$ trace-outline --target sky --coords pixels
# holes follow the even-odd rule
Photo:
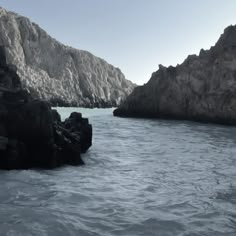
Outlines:
[[[147,82],[154,71],[158,70],[158,65],[170,66],[182,63],[189,54],[199,54],[200,48],[208,49],[215,44],[219,37],[227,26],[236,24],[236,0],[42,0],[38,1],[28,0],[0,0],[0,6],[9,10],[14,11],[24,16],[28,17],[46,31],[50,35],[64,44],[80,49],[88,51],[99,57],[103,58],[109,63],[120,68],[128,79],[140,85]]]

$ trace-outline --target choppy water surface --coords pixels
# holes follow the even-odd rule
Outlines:
[[[83,156],[86,163],[84,167],[65,167],[53,170],[0,171],[0,235],[19,236],[40,235],[111,236],[115,235],[138,236],[168,236],[191,236],[236,236],[236,128],[187,122],[175,121],[133,119],[125,119],[112,117],[112,109],[100,110],[80,109],[93,125],[93,145],[89,152]],[[73,109],[58,109],[63,117],[67,116]]]

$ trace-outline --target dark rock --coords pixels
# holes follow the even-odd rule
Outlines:
[[[83,153],[87,151],[88,149],[92,144],[92,126],[88,123],[88,119],[84,118],[82,118],[82,114],[81,113],[73,112],[68,119],[65,120],[64,124],[67,129],[68,129],[73,135],[75,131],[79,130],[80,136],[81,148],[81,152]]]
[[[60,123],[61,121],[61,117],[59,113],[58,114],[57,110],[53,109],[52,110],[53,121],[56,122]]]
[[[8,138],[3,136],[0,136],[0,150],[3,150],[1,151],[6,150],[8,143]]]
[[[236,125],[236,34],[236,26],[231,26],[227,28],[214,47],[209,50],[201,50],[199,56],[195,55],[190,55],[182,64],[175,67],[168,67],[160,66],[158,71],[154,72],[148,83],[142,86],[135,88],[133,92],[114,112],[114,116],[128,117],[126,116],[135,117],[162,118],[167,119],[182,119],[206,122],[212,122],[232,125]]]
[[[14,137],[19,139],[23,141],[46,140],[53,139],[53,118],[50,106],[47,102],[41,101],[36,100],[17,107],[16,109],[9,111],[7,119],[7,128],[9,137]]]
[[[0,169],[7,169],[45,168],[52,168],[60,166],[64,164],[79,165],[84,163],[80,154],[88,149],[92,143],[92,128],[87,119],[83,118],[80,113],[72,113],[65,122],[61,122],[61,118],[57,111],[52,109],[49,103],[41,100],[35,100],[29,95],[27,91],[21,89],[19,78],[14,69],[14,67],[10,67],[4,63],[4,57],[0,57],[0,79],[1,83],[0,92]],[[0,53],[3,52],[0,47]]]
[[[4,46],[0,46],[0,67],[5,67],[6,66],[6,62],[5,47]]]

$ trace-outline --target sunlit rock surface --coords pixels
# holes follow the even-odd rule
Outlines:
[[[114,111],[114,115],[121,116],[145,117],[194,120],[208,122],[214,122],[228,124],[236,124],[236,26],[228,26],[216,44],[209,50],[201,50],[199,55],[190,55],[182,64],[175,67],[171,66],[167,68],[161,65],[159,66],[159,70],[153,73],[151,78],[148,83],[142,86],[135,88],[132,94],[121,105],[118,109]]]
[[[9,12],[0,7],[0,45],[6,46],[7,60],[8,64],[12,64],[17,66],[17,72],[21,78],[23,87],[27,89],[35,97],[50,101],[55,105],[68,105],[94,107],[116,106],[133,90],[134,86],[130,81],[126,80],[122,72],[102,59],[95,56],[88,52],[71,48],[60,43],[51,37],[42,29],[36,24],[31,22],[29,19],[15,13]]]

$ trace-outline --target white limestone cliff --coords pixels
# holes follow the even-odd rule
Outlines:
[[[60,105],[69,105],[93,107],[97,107],[116,106],[134,89],[134,84],[126,79],[122,72],[102,59],[97,57],[86,51],[75,49],[64,45],[51,37],[42,29],[36,24],[32,22],[27,18],[0,8],[0,45],[4,46],[6,51],[7,63],[16,65],[18,73],[21,79],[23,86],[35,96]]]

